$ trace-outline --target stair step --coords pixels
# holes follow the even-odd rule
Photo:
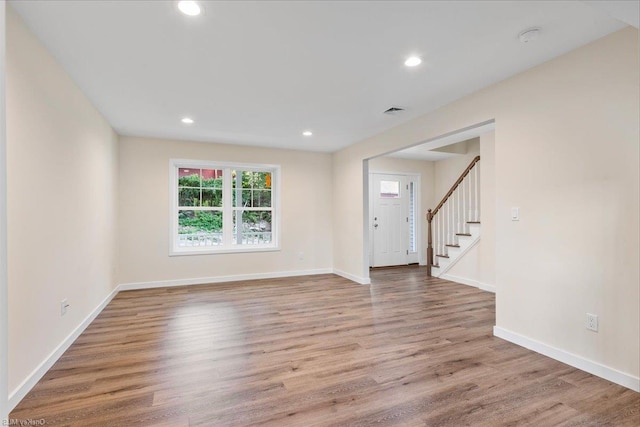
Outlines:
[[[445,246],[449,247],[460,248],[460,245],[454,244],[446,244]]]
[[[449,256],[447,255],[439,254],[435,255],[438,257],[445,258],[449,258]]]
[[[467,224],[480,224],[480,221],[467,221]]]
[[[472,235],[473,234],[465,233],[456,233],[457,236],[467,236],[471,237]]]

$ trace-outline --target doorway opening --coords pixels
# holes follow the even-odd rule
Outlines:
[[[384,153],[363,160],[364,204],[363,208],[364,278],[369,279],[369,268],[417,263],[421,266],[427,266],[427,252],[428,230],[426,217],[427,209],[433,209],[456,178],[464,168],[459,166],[468,161],[466,157],[479,155],[480,136],[490,134],[495,128],[495,122],[491,120],[396,150]],[[414,196],[410,201],[407,185],[411,186],[412,179]],[[400,219],[397,223],[388,224],[393,218]],[[386,232],[382,229],[386,223]]]
[[[370,233],[370,267],[380,267],[413,264],[419,262],[420,239],[420,223],[418,217],[420,175],[411,175],[396,173],[371,172],[369,179],[369,195],[370,207],[369,211],[371,228]]]

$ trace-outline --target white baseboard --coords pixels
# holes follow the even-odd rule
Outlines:
[[[496,293],[496,289],[494,285],[491,285],[480,282],[473,279],[469,279],[451,275],[449,274],[444,274],[438,277],[440,278],[452,281],[470,286],[476,287],[482,290],[494,293]]]
[[[493,329],[494,336],[498,337],[564,363],[635,391],[640,393],[640,378],[620,371],[583,357],[552,346],[527,337],[495,325]]]
[[[371,284],[371,282],[370,278],[368,278],[356,276],[338,269],[333,269],[333,273],[340,276],[355,282],[363,285],[367,285]]]
[[[9,394],[8,407],[8,412],[11,412],[24,397],[37,383],[47,372],[62,355],[109,303],[119,291],[117,287],[66,337],[57,347],[56,347],[24,381]]]
[[[278,278],[322,274],[330,274],[334,272],[330,267],[324,269],[302,270],[265,273],[258,273],[238,275],[234,275],[207,277],[200,278],[182,279],[158,281],[146,282],[129,283],[119,284],[118,291],[145,289],[167,287],[181,286],[203,284],[251,280]]]

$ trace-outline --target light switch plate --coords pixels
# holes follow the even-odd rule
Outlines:
[[[519,221],[519,207],[512,207],[511,210],[511,217],[512,221]]]

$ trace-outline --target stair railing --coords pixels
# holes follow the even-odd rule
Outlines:
[[[468,235],[468,224],[480,222],[479,210],[480,202],[480,181],[479,166],[480,156],[476,156],[439,203],[433,210],[429,209],[426,216],[428,224],[427,271],[428,276],[432,276],[432,267],[439,264],[434,264],[434,245],[437,252],[435,256],[448,257],[448,247],[458,247],[458,235]]]

